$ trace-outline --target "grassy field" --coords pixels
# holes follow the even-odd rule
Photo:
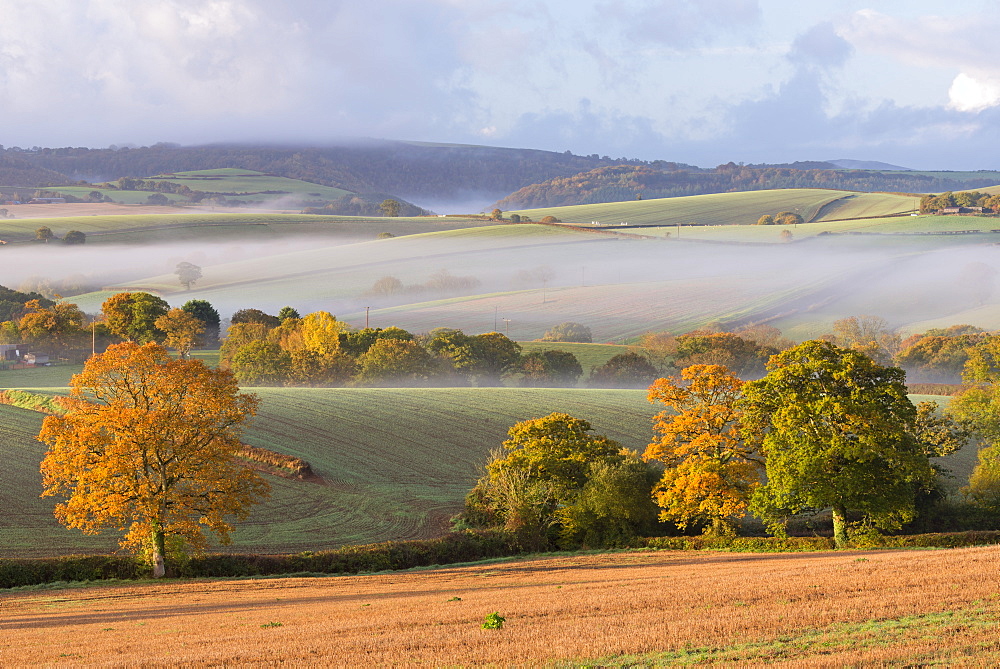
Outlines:
[[[491,224],[485,220],[454,217],[380,218],[268,213],[213,213],[196,209],[179,209],[177,214],[143,214],[141,207],[120,215],[81,216],[58,218],[0,219],[0,238],[10,243],[27,242],[35,239],[35,230],[46,225],[60,238],[71,230],[78,230],[87,234],[87,244],[140,244],[200,240],[251,241],[256,238],[266,240],[280,236],[373,238],[381,232],[389,232],[394,235],[405,235],[470,228]]]
[[[913,212],[919,207],[919,198],[881,193],[864,193],[819,189],[785,189],[715,194],[527,210],[504,212],[526,215],[537,221],[550,214],[565,223],[586,224],[598,223],[618,227],[623,221],[632,226],[645,225],[675,226],[679,224],[716,225],[753,225],[762,215],[788,211],[798,213],[805,220],[867,216],[880,216]]]
[[[492,449],[500,446],[510,426],[519,421],[561,410],[591,421],[596,433],[606,434],[633,449],[644,449],[651,433],[651,418],[655,411],[642,390],[473,388],[383,389],[259,389],[250,389],[262,398],[262,409],[245,435],[246,442],[306,459],[327,484],[322,485],[271,477],[272,498],[258,507],[249,521],[237,527],[233,550],[248,552],[284,552],[330,548],[344,544],[434,536],[446,528],[448,518],[460,510],[462,501]],[[52,516],[53,498],[38,498],[41,487],[38,465],[45,448],[33,440],[44,416],[0,404],[0,452],[9,466],[0,469],[0,506],[18,511],[0,518],[0,556],[24,556],[110,551],[117,543],[111,535],[92,537],[60,527]]]
[[[513,423],[559,411],[589,420],[597,434],[605,434],[629,448],[642,451],[651,438],[651,419],[658,409],[645,400],[645,390],[479,388],[337,389],[251,388],[262,400],[261,410],[244,437],[249,444],[304,458],[325,483],[321,484],[270,477],[272,498],[258,506],[249,520],[237,526],[231,550],[242,552],[291,552],[331,548],[346,544],[435,536],[447,528],[448,519],[461,509],[462,501],[492,449],[499,447]],[[112,535],[90,536],[60,527],[52,516],[53,498],[39,498],[41,479],[37,469],[45,448],[35,440],[43,415],[0,404],[0,454],[8,465],[0,469],[0,507],[15,510],[0,517],[0,556],[32,556],[112,551],[117,543]],[[941,460],[956,476],[953,488],[965,483],[976,459],[972,451]]]
[[[907,666],[994,666],[1000,662],[997,622],[1000,617],[1000,595],[995,578],[1000,548],[991,547],[934,551],[852,551],[778,555],[657,552],[546,556],[426,570],[328,578],[182,581],[11,593],[0,604],[5,634],[0,663],[12,666],[43,664],[117,665],[126,653],[130,664],[193,666],[266,665],[377,665],[603,667],[698,665],[755,666],[770,664],[834,667]],[[495,611],[505,619],[502,629],[481,629],[485,617]]]
[[[301,202],[309,200],[335,200],[351,192],[342,189],[243,169],[224,168],[218,169],[192,171],[146,177],[150,180],[163,181],[188,186],[191,190],[216,193],[228,193],[227,198],[255,202],[266,202],[288,200],[289,206],[301,206]],[[84,199],[93,191],[98,191],[118,202],[129,204],[144,203],[151,193],[146,191],[125,191],[84,186],[61,186],[48,189]],[[186,201],[185,197],[168,193],[164,195],[173,201]]]

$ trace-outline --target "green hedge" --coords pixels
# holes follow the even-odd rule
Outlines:
[[[350,574],[477,561],[489,558],[513,556],[525,553],[525,547],[513,534],[501,531],[463,531],[432,540],[401,541],[345,547],[330,551],[284,555],[209,554],[194,557],[171,570],[172,575],[184,577],[243,577],[303,573]],[[71,556],[56,558],[32,559],[0,559],[0,589],[57,582],[142,579],[150,576],[149,569],[134,558],[117,556]],[[783,552],[833,550],[833,539],[826,537],[697,537],[660,537],[639,539],[630,547],[666,550],[712,550],[742,552]],[[1000,544],[1000,531],[976,531],[972,532],[890,536],[879,538],[877,548],[952,548]]]

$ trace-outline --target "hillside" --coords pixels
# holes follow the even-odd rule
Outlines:
[[[257,508],[249,521],[237,528],[233,550],[248,552],[289,552],[321,549],[345,544],[435,536],[446,527],[448,518],[458,512],[490,450],[499,446],[513,423],[559,410],[590,420],[598,433],[605,434],[636,450],[647,444],[654,408],[646,402],[644,390],[619,390],[478,388],[443,389],[249,389],[262,397],[262,408],[244,437],[248,443],[304,458],[325,481],[324,485],[271,477],[272,497]],[[38,497],[41,487],[38,465],[45,448],[35,440],[43,415],[0,404],[0,453],[7,465],[0,469],[0,505],[9,512],[0,517],[0,550],[6,556],[110,551],[116,543],[108,536],[92,537],[60,527],[52,516],[53,499]]]
[[[629,226],[716,225],[754,225],[762,215],[788,211],[799,214],[805,222],[823,221],[906,214],[917,211],[920,198],[886,193],[854,193],[839,190],[796,188],[794,189],[764,190],[639,200],[533,209],[520,209],[504,212],[508,216],[515,213],[537,221],[550,215],[565,223],[613,226],[625,223]]]
[[[929,173],[886,171],[740,166],[730,163],[711,170],[672,169],[655,166],[618,165],[602,167],[567,177],[559,177],[524,187],[500,200],[494,205],[502,210],[538,209],[564,206],[732,192],[784,189],[811,188],[843,190],[847,191],[923,193],[966,189],[995,185],[1000,176],[990,173],[977,178],[964,179],[942,173]]]

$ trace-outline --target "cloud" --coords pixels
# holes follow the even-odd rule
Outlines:
[[[81,135],[115,140],[140,135],[137,141],[211,139],[269,128],[275,137],[325,137],[356,134],[419,134],[475,116],[475,99],[463,85],[464,62],[457,52],[464,13],[460,6],[443,0],[382,0],[376,5],[340,0],[319,3],[309,0],[160,0],[151,3],[128,0],[52,0],[43,13],[32,0],[8,0],[0,28],[0,93],[4,100],[0,121],[8,131],[17,128],[35,133],[40,144]]]
[[[762,15],[758,0],[699,0],[695,2],[679,2],[675,0],[643,0],[627,3],[606,1],[597,3],[595,10],[599,18],[599,25],[620,30],[626,42],[658,45],[678,49],[684,49],[715,42],[724,34],[736,28],[747,28],[758,22]]]
[[[794,41],[787,57],[789,61],[798,66],[828,68],[842,66],[853,53],[854,49],[848,41],[836,33],[834,26],[831,22],[823,22],[814,26],[798,36]]]

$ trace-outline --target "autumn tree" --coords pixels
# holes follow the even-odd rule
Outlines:
[[[76,304],[60,302],[45,308],[39,300],[29,300],[24,306],[26,312],[17,325],[20,336],[23,342],[39,348],[43,348],[56,355],[63,355],[73,350],[89,349],[89,334],[84,327],[87,320],[86,316]]]
[[[775,517],[808,509],[832,508],[835,541],[838,547],[846,546],[848,511],[855,511],[878,528],[893,529],[913,518],[917,487],[933,485],[934,473],[913,427],[918,413],[908,398],[901,369],[879,365],[862,353],[814,339],[779,354],[769,361],[767,377],[744,384],[745,435],[750,440],[760,435],[760,449],[766,460],[767,482],[756,492],[751,509],[770,521],[771,529],[779,529]]]
[[[47,226],[42,226],[35,230],[36,236],[36,240],[46,243],[55,238],[53,231]]]
[[[880,317],[872,316],[858,316],[836,320],[833,325],[835,341],[839,346],[862,352],[879,364],[889,364],[898,351],[901,339],[898,334],[890,330],[886,321]]]
[[[86,243],[86,235],[81,231],[75,230],[71,230],[63,237],[63,244],[70,245],[81,245]]]
[[[163,334],[155,325],[156,319],[168,312],[170,308],[167,302],[158,297],[146,292],[124,292],[112,296],[102,304],[102,311],[105,316],[107,325],[111,332],[124,340],[145,343],[162,338]]]
[[[753,494],[760,485],[763,461],[744,439],[742,413],[739,407],[743,382],[722,365],[693,365],[682,370],[679,380],[660,378],[648,389],[648,401],[661,403],[668,408],[654,417],[654,430],[657,434],[644,452],[643,459],[659,461],[665,467],[662,477],[652,492],[661,510],[660,518],[684,528],[694,523],[707,524],[706,530],[714,534],[730,534],[746,513]]]
[[[281,320],[258,309],[251,308],[237,310],[231,317],[229,322],[233,325],[243,323],[259,323],[270,328],[276,327],[281,324]]]
[[[969,349],[963,379],[968,385],[964,391],[952,399],[948,411],[972,429],[983,445],[978,454],[978,461],[965,492],[973,502],[991,509],[1000,509],[1000,335],[985,335],[981,342]]]
[[[181,359],[187,359],[193,347],[200,345],[201,341],[199,337],[205,330],[204,324],[192,314],[179,308],[169,310],[165,315],[159,317],[155,322],[155,327],[165,333],[164,345],[177,351]]]
[[[45,496],[64,497],[54,511],[61,524],[95,535],[107,527],[126,532],[121,545],[149,557],[155,578],[165,575],[165,563],[171,551],[200,550],[208,544],[202,528],[212,530],[224,544],[230,542],[231,518],[246,519],[252,504],[268,495],[268,485],[235,458],[240,449],[241,426],[256,412],[258,400],[240,392],[231,373],[207,368],[201,361],[173,360],[164,348],[152,343],[141,346],[130,342],[111,346],[105,353],[92,357],[72,380],[65,416],[47,416],[38,438],[49,447],[41,464]]]
[[[174,272],[178,277],[180,282],[185,288],[185,290],[190,290],[191,285],[202,277],[202,272],[200,267],[189,262],[184,261],[178,264]]]

